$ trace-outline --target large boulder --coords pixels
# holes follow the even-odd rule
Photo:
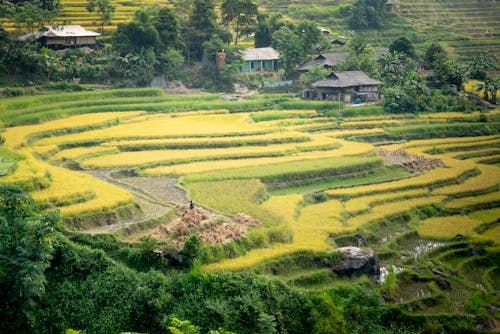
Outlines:
[[[333,262],[331,265],[331,269],[336,273],[342,275],[360,275],[365,274],[371,277],[378,277],[380,274],[380,268],[377,256],[373,250],[357,248],[359,247],[348,246],[335,249],[333,252],[337,252],[339,255],[338,260]]]

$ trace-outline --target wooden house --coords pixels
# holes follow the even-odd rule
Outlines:
[[[279,52],[271,47],[266,47],[262,48],[249,48],[241,52],[241,56],[245,63],[240,71],[244,72],[261,72],[265,71],[272,72],[276,71],[278,68]]]
[[[347,103],[362,102],[378,101],[380,97],[379,89],[382,82],[371,78],[361,71],[345,71],[341,72],[333,72],[326,78],[311,84],[314,90],[314,94],[309,93],[303,97],[310,98],[314,97],[319,100],[340,100]]]
[[[337,64],[344,62],[349,55],[349,52],[339,52],[337,53],[323,53],[319,55],[314,59],[299,66],[295,71],[299,73],[304,73],[308,72],[310,68],[319,65],[326,69],[333,69]]]
[[[22,40],[26,40],[31,39],[39,41],[44,46],[48,48],[57,49],[87,47],[94,48],[97,46],[96,37],[100,35],[99,33],[88,30],[79,25],[63,25],[59,26],[47,26],[35,32],[24,35],[19,38]]]

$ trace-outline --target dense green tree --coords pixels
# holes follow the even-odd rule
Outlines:
[[[179,49],[181,46],[180,25],[179,20],[175,12],[171,8],[163,7],[158,10],[154,16],[153,21],[154,26],[158,32],[161,43],[161,48],[164,49],[172,48],[173,49]]]
[[[110,24],[113,15],[115,11],[115,7],[112,5],[110,0],[88,0],[87,6],[86,8],[89,13],[95,12],[99,15],[101,28],[101,33],[104,33],[104,24]]]
[[[280,61],[282,68],[284,68],[286,73],[291,73],[295,68],[299,64],[303,61],[306,55],[304,55],[300,46],[301,42],[300,36],[293,30],[288,26],[284,26],[273,33],[273,47],[280,52]]]
[[[384,108],[387,112],[396,113],[415,113],[426,110],[426,99],[428,91],[423,78],[415,72],[415,63],[404,54],[395,51],[382,56],[379,60],[380,67],[379,71],[382,79],[385,85],[383,89],[384,97]]]
[[[349,14],[347,21],[350,28],[355,29],[380,28],[382,23],[386,16],[386,0],[357,0],[352,4],[350,16]]]
[[[393,53],[396,52],[406,55],[412,58],[415,58],[416,56],[415,50],[412,42],[407,38],[403,36],[396,39],[390,44],[389,48],[389,52]]]
[[[152,48],[145,49],[143,48],[137,53],[129,53],[124,56],[118,56],[113,65],[113,68],[116,75],[128,80],[140,86],[148,86],[151,82],[154,76],[154,71],[156,63],[157,63],[155,54]]]
[[[273,33],[281,28],[285,24],[281,15],[277,14],[269,14],[260,12],[257,16],[257,25],[254,40],[255,38],[255,47],[257,48],[270,46],[272,43],[272,37]]]
[[[467,67],[453,60],[449,60],[437,69],[438,74],[442,79],[442,81],[450,85],[455,85],[458,92],[462,89],[463,82],[469,78],[468,69]]]
[[[112,43],[114,50],[123,56],[129,53],[139,53],[141,49],[147,49],[152,48],[158,50],[162,50],[160,35],[157,29],[153,24],[154,20],[150,11],[144,9],[140,9],[134,13],[134,17],[132,22],[119,24],[116,31],[112,37]]]
[[[311,21],[306,21],[296,26],[289,24],[285,24],[278,30],[273,33],[272,40],[272,46],[280,52],[280,61],[287,74],[292,73],[297,65],[305,61],[312,52],[321,38],[321,32]]]
[[[186,42],[188,63],[191,58],[198,60],[201,60],[203,55],[203,43],[210,40],[220,29],[217,20],[217,16],[215,10],[215,4],[214,0],[199,0],[194,2],[192,11],[187,22],[187,26],[185,29],[185,34]]]
[[[168,48],[157,57],[159,72],[165,76],[166,80],[173,80],[180,79],[181,68],[184,62],[184,57],[180,51],[172,48]]]
[[[308,70],[307,73],[301,74],[301,76],[300,77],[305,87],[310,87],[312,83],[321,80],[325,78],[332,72],[320,65],[315,65]]]
[[[373,57],[374,52],[373,48],[370,46],[364,38],[358,36],[349,40],[347,44],[347,48],[349,49],[349,56],[342,63],[338,65],[336,69],[341,70],[349,71],[360,70],[373,77],[378,77],[378,69],[377,62],[374,56]]]
[[[472,62],[469,67],[470,79],[484,80],[488,77],[488,72],[496,71],[496,63],[495,58],[484,54],[482,55],[472,57]]]
[[[18,30],[23,31],[27,31],[32,32],[37,30],[41,28],[46,25],[50,25],[59,14],[58,9],[54,10],[43,9],[34,3],[27,2],[16,7],[14,12],[12,16],[15,25]]]
[[[436,43],[432,43],[432,44],[428,46],[426,50],[424,55],[424,59],[427,64],[431,68],[436,68],[441,66],[439,65],[447,61],[449,57],[446,51],[440,44]]]
[[[224,0],[221,5],[221,12],[222,20],[223,24],[227,25],[234,24],[233,28],[235,33],[235,45],[237,45],[242,32],[248,33],[255,29],[255,27],[258,11],[256,3],[252,0]]]
[[[181,258],[181,262],[185,264],[186,266],[191,267],[198,263],[199,264],[203,263],[207,255],[206,250],[200,237],[196,235],[192,235],[191,237],[187,239],[181,252],[180,253]]]
[[[60,221],[59,215],[55,212],[51,212],[44,214],[38,214],[31,198],[20,187],[8,185],[0,185],[0,319],[0,332],[4,333],[21,331],[28,332],[33,323],[33,313],[44,294],[46,283],[45,271],[49,266],[53,251],[52,244],[56,234],[56,228]]]

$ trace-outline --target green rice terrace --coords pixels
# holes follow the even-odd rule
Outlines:
[[[454,1],[450,0],[439,1],[423,0],[401,0],[393,1],[395,7],[387,20],[380,29],[361,30],[356,32],[362,34],[372,45],[387,46],[397,37],[406,36],[417,45],[422,46],[436,41],[447,47],[462,61],[468,61],[472,56],[476,56],[485,52],[498,58],[500,51],[500,19],[500,7],[495,0]],[[304,1],[272,0],[262,0],[261,4],[270,10],[277,10],[299,19],[307,18],[321,23],[330,28],[334,35],[351,36],[354,32],[347,29],[345,21],[346,15],[346,5],[350,1],[323,1],[312,3]]]
[[[78,247],[90,247],[115,261],[135,268],[134,246],[156,252],[146,266],[170,273],[172,267],[158,267],[159,256],[175,264],[175,254],[186,256],[195,234],[206,247],[206,253],[187,281],[201,289],[220,271],[265,275],[301,294],[329,291],[338,303],[357,295],[347,287],[361,287],[370,293],[379,293],[390,310],[378,314],[419,333],[461,333],[499,329],[500,157],[500,110],[486,111],[487,122],[481,121],[479,112],[458,112],[388,115],[378,105],[342,106],[340,116],[337,102],[301,101],[290,94],[260,94],[225,102],[218,94],[168,95],[160,90],[147,88],[52,94],[0,99],[0,119],[4,125],[0,184],[22,184],[42,210],[57,208],[63,217],[63,233]],[[54,329],[89,328],[89,332],[100,332],[91,321],[79,323],[69,309],[55,311],[43,303],[44,313],[34,313],[41,329],[53,321]],[[193,312],[167,304],[149,306],[194,322],[223,313],[219,298]],[[343,268],[341,247],[347,252],[375,252],[376,258],[355,268]],[[188,297],[172,276],[169,280],[169,296],[182,304]],[[115,320],[125,316],[114,314],[108,328],[121,331],[135,327]],[[285,329],[286,321],[270,307],[265,316],[272,314],[275,328]],[[345,314],[357,315],[351,300],[342,307]],[[364,319],[360,313],[358,332],[370,332]],[[75,290],[66,297],[78,304],[79,292]],[[59,293],[48,287],[49,300]],[[51,272],[49,280],[67,274]],[[401,11],[415,8],[406,2]],[[250,330],[229,328],[245,334]],[[286,330],[299,333],[301,327]],[[212,321],[214,327],[224,322]]]

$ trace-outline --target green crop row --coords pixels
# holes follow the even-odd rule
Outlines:
[[[310,178],[330,177],[346,174],[350,174],[381,166],[383,162],[379,157],[346,157],[340,158],[327,158],[311,160],[295,161],[285,163],[227,169],[214,172],[199,173],[192,174],[186,177],[186,182],[213,181],[235,179],[250,179],[257,178],[266,183],[271,183],[292,181]]]
[[[197,142],[183,142],[150,144],[144,143],[122,145],[118,144],[117,146],[120,151],[142,151],[153,150],[176,149],[184,150],[189,149],[221,148],[251,146],[262,146],[278,144],[293,143],[297,143],[310,141],[310,138],[306,137],[294,137],[270,139],[253,139],[250,136],[248,139],[244,139],[231,141],[205,141],[201,140]],[[317,146],[310,149],[313,150],[318,150]],[[332,149],[328,147],[324,149]]]
[[[404,139],[409,140],[418,139],[435,138],[458,137],[494,135],[500,133],[500,122],[493,123],[455,123],[435,124],[431,124],[412,126],[405,126],[389,127],[384,130],[396,139]]]
[[[0,112],[7,111],[17,110],[50,103],[70,101],[77,101],[115,98],[136,97],[148,97],[161,96],[164,94],[162,90],[151,88],[144,88],[140,89],[134,88],[136,89],[125,89],[101,91],[82,92],[59,94],[51,94],[36,96],[27,96],[11,98],[0,100]]]

